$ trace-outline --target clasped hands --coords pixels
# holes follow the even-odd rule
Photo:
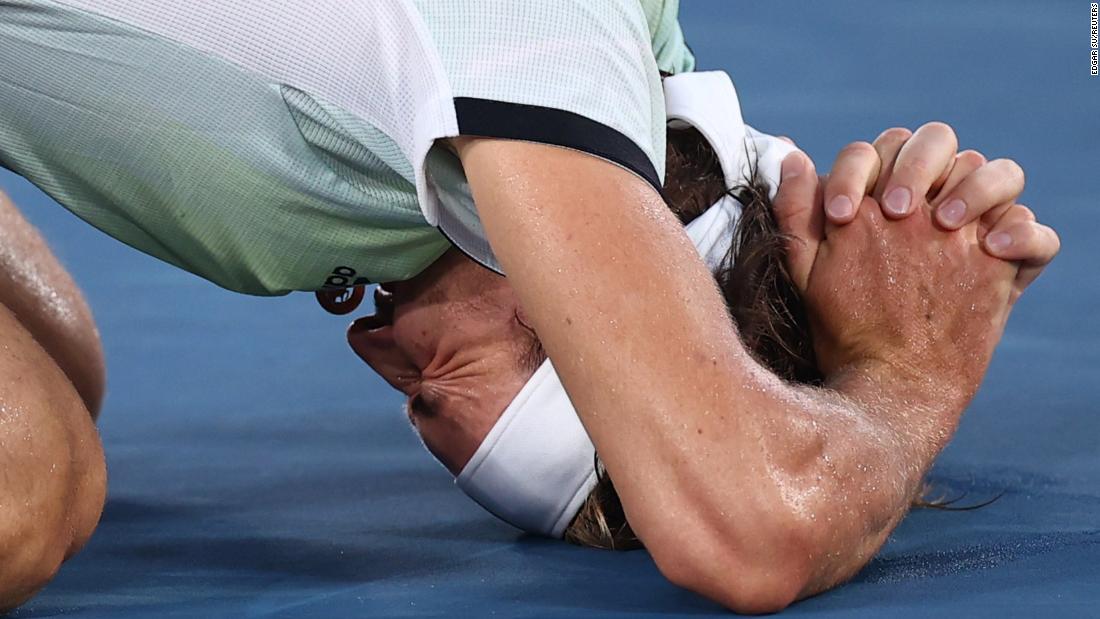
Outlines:
[[[968,402],[980,383],[1014,302],[1059,251],[1059,238],[1052,229],[1037,222],[1032,211],[1016,202],[1026,183],[1020,166],[1008,159],[989,161],[973,149],[958,153],[955,132],[943,123],[928,123],[915,132],[896,128],[885,131],[872,143],[856,142],[842,149],[828,175],[818,176],[809,157],[796,151],[783,162],[782,179],[774,203],[777,222],[787,236],[788,270],[806,305],[819,367],[827,378],[850,366],[873,363],[912,380],[954,386],[960,398]]]

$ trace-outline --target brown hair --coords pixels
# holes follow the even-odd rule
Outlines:
[[[669,129],[667,141],[667,179],[664,193],[667,204],[684,225],[688,224],[728,192],[744,206],[722,268],[715,276],[731,317],[746,348],[757,361],[785,380],[805,384],[821,384],[823,377],[816,364],[806,312],[786,265],[786,237],[780,232],[769,198],[769,188],[753,168],[749,177],[736,187],[726,188],[717,156],[703,136],[693,129]],[[597,457],[595,463],[598,481],[565,532],[565,540],[582,546],[618,550],[641,549],[642,543],[632,531],[612,481]],[[977,509],[996,501],[1000,496],[976,505],[961,507],[952,505],[964,497],[925,499],[932,488],[926,484],[912,503],[913,507],[958,511]]]
[[[780,233],[768,197],[768,187],[753,170],[750,178],[734,188],[727,188],[716,154],[699,132],[689,128],[668,130],[666,157],[668,173],[664,193],[667,204],[684,225],[688,224],[728,192],[744,205],[724,262],[716,277],[730,315],[745,346],[756,359],[784,379],[807,383],[820,383],[803,306],[786,268],[784,238]],[[611,480],[597,457],[598,482],[565,532],[565,540],[584,546],[622,550],[643,546],[631,529]]]

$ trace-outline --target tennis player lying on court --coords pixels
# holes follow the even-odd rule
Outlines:
[[[751,389],[777,392],[778,403],[752,410],[715,406],[694,414],[671,411],[656,426],[698,446],[667,445],[646,426],[608,428],[611,434],[641,436],[668,468],[636,481],[639,497],[620,497],[545,352],[537,330],[510,282],[451,251],[420,276],[376,288],[376,313],[352,324],[348,341],[359,356],[408,397],[407,414],[429,450],[448,468],[464,491],[500,518],[524,530],[594,547],[628,549],[653,544],[634,528],[636,509],[669,527],[661,541],[676,561],[678,542],[714,561],[684,575],[657,563],[672,579],[742,610],[769,611],[843,581],[862,567],[921,494],[923,476],[951,436],[978,385],[1011,305],[1058,251],[1058,237],[1015,201],[1023,190],[1023,173],[1011,160],[988,161],[974,150],[956,154],[957,140],[949,127],[933,122],[916,132],[888,129],[873,144],[855,143],[841,151],[823,187],[800,152],[780,161],[792,148],[741,125],[736,96],[724,74],[686,74],[666,79],[670,125],[665,198],[714,276],[752,364]],[[744,580],[779,569],[774,585],[787,597],[742,606],[722,596],[721,579],[705,590],[706,578]],[[601,340],[623,353],[630,367],[608,389],[647,392],[645,385],[630,379],[638,340]],[[900,215],[887,195],[901,186],[922,197],[916,214]],[[737,536],[757,552],[735,563],[712,547]],[[738,524],[725,519],[745,508],[736,494],[762,502]],[[995,263],[978,248],[1017,264],[993,281]],[[642,338],[660,346],[676,324],[665,324]],[[774,553],[811,552],[806,562],[782,563]],[[583,312],[588,289],[575,291],[572,312]],[[727,427],[739,424],[749,435],[743,439]],[[790,577],[804,589],[780,587]],[[661,255],[649,259],[670,269]]]
[[[1015,166],[959,158],[972,168],[946,198],[963,197],[962,221],[986,216],[1014,241],[1004,249],[973,224],[950,234],[931,225],[923,198],[955,157],[931,146],[945,137],[937,124],[908,140],[886,182],[883,217],[858,177],[875,178],[867,150],[853,152],[839,185],[860,209],[838,214],[853,224],[824,226],[809,162],[796,154],[775,197],[778,220],[800,239],[788,246],[792,279],[806,301],[822,388],[793,386],[759,364],[740,341],[707,265],[661,195],[667,116],[660,71],[676,75],[693,66],[675,23],[675,3],[631,0],[322,2],[272,1],[4,0],[0,13],[0,161],[111,236],[232,290],[259,295],[341,288],[363,282],[394,282],[394,326],[369,330],[366,343],[392,348],[382,375],[449,419],[489,431],[494,416],[523,394],[535,362],[519,370],[536,332],[616,490],[626,519],[668,578],[739,610],[772,610],[840,582],[867,560],[902,514],[983,374],[1015,294],[1056,250],[1056,239],[1012,203],[1020,190]],[[103,459],[93,425],[103,390],[102,361],[89,313],[65,274],[14,210],[5,209],[1,364],[5,477],[0,484],[0,603],[15,606],[38,589],[92,532],[104,497]],[[710,262],[734,214],[728,202],[690,231]],[[784,145],[761,137],[760,166],[774,169]],[[741,175],[745,159],[723,168],[723,185]],[[892,162],[897,134],[873,159]],[[726,137],[743,145],[745,129]]]
[[[624,518],[609,478],[596,474],[594,449],[509,284],[455,252],[421,276],[375,289],[376,313],[353,323],[348,340],[361,357],[409,398],[407,413],[429,449],[457,478],[459,485],[486,508],[523,530],[601,547],[628,548],[639,546]],[[781,379],[820,386],[824,377],[816,361],[807,312],[801,300],[806,291],[805,276],[796,283],[785,261],[784,235],[778,228],[770,201],[777,186],[779,213],[791,210],[797,184],[780,185],[782,157],[795,151],[792,146],[742,124],[736,92],[724,72],[682,74],[665,80],[669,133],[667,157],[670,165],[663,196],[715,277],[746,349]],[[912,175],[915,161],[927,176],[929,203],[938,206],[961,193],[971,213],[952,213],[949,207],[939,214],[942,229],[961,228],[977,217],[980,238],[1026,221],[1023,240],[1011,252],[1036,251],[1016,286],[1020,292],[1057,248],[1056,236],[1039,226],[1029,210],[1013,203],[1023,188],[1023,176],[1015,163],[1005,160],[989,163],[975,150],[955,155],[957,142],[951,128],[935,123],[923,127],[909,144],[909,131],[896,128],[883,133],[874,144],[854,143],[840,153],[830,177],[831,220],[838,225],[850,222],[865,190],[880,198],[896,164],[899,176]],[[518,362],[508,353],[503,366],[473,373],[461,357],[489,357],[494,345],[523,351]],[[480,296],[445,282],[460,281],[453,273],[468,271],[481,282],[469,289],[484,291]],[[435,356],[447,359],[460,376],[449,376],[451,370],[420,367]],[[496,300],[488,313],[463,304],[471,298],[483,305],[487,296]],[[493,389],[484,383],[520,384],[522,388]],[[468,333],[451,333],[464,319],[470,325]],[[993,244],[989,253],[1004,252]]]

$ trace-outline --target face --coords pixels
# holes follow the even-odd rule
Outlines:
[[[503,411],[534,370],[522,361],[533,346],[533,335],[524,323],[515,295],[505,279],[474,262],[453,249],[413,280],[383,284],[375,290],[376,313],[356,321],[348,331],[348,341],[354,351],[392,386],[407,396],[406,413],[428,449],[455,475],[462,470]]]

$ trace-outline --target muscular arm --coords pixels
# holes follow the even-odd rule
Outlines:
[[[535,327],[615,483],[631,523],[667,577],[739,611],[773,611],[846,578],[867,561],[902,515],[926,468],[947,439],[973,386],[937,392],[909,383],[918,372],[897,371],[897,359],[869,358],[836,371],[828,390],[793,388],[756,365],[741,346],[710,276],[659,196],[640,180],[613,165],[579,153],[532,144],[493,140],[462,140],[456,143],[489,239]]]

